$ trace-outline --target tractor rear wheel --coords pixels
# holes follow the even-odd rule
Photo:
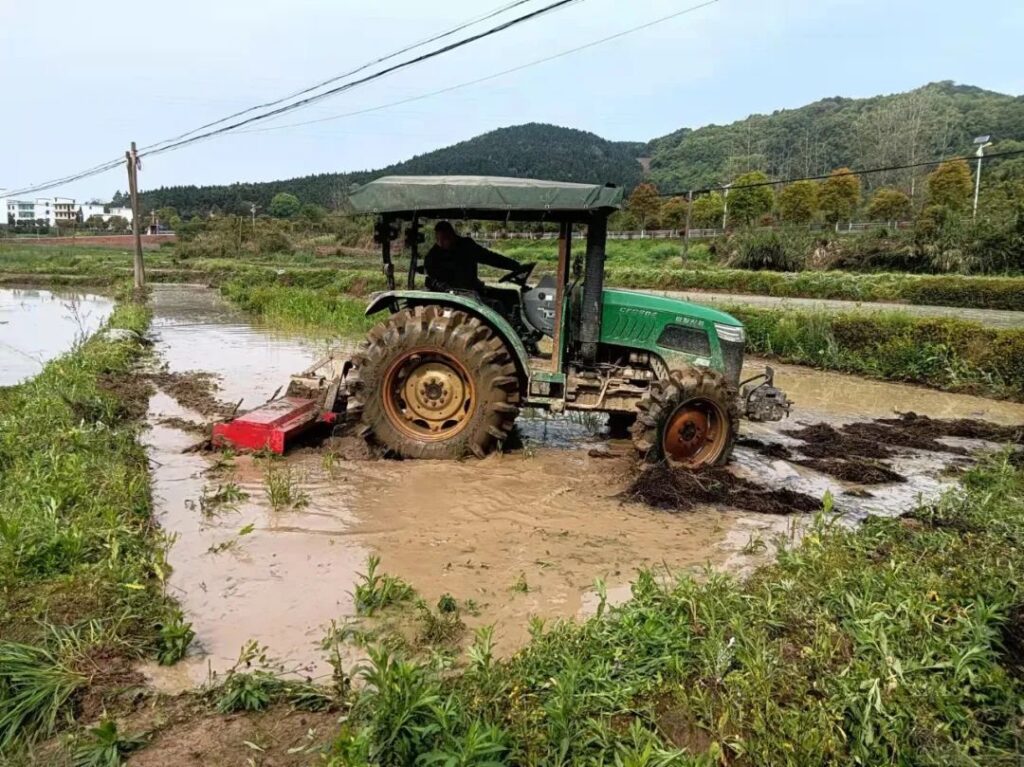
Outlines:
[[[649,462],[667,461],[672,464],[691,469],[725,464],[729,459],[737,436],[740,416],[735,392],[722,375],[712,370],[694,367],[683,371],[672,371],[668,380],[653,383],[648,394],[638,405],[640,412],[632,429],[634,444],[641,456]]]
[[[361,434],[398,457],[450,459],[472,455],[483,457],[507,438],[519,410],[519,378],[509,350],[490,327],[467,313],[436,306],[419,306],[397,312],[371,330],[354,358],[349,387],[361,413]]]

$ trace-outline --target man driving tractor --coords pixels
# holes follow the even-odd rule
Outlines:
[[[440,292],[455,291],[468,291],[484,294],[484,285],[478,276],[478,265],[482,264],[512,272],[519,272],[525,267],[515,260],[481,246],[468,236],[459,236],[450,221],[439,221],[435,227],[435,244],[425,256],[424,265],[427,289]]]

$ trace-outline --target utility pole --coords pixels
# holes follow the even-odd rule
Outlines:
[[[252,203],[250,208],[252,220],[252,225],[254,237],[256,230],[256,215],[257,207],[255,203]]]
[[[684,266],[688,258],[690,236],[691,218],[693,199],[693,191],[689,189],[687,196],[687,205],[685,226],[683,264]]]
[[[134,280],[135,289],[142,289],[145,285],[145,276],[140,226],[140,212],[138,198],[137,172],[140,164],[135,143],[133,140],[130,150],[126,152],[126,157],[132,212],[132,226],[134,238],[135,253],[133,262]]]
[[[982,160],[985,147],[990,146],[989,135],[975,137],[974,142],[978,147],[976,152],[977,162],[975,187],[973,201],[973,206],[972,219],[976,219],[979,197]]]

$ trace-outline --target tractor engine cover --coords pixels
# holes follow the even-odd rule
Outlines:
[[[526,320],[534,329],[548,336],[552,336],[554,331],[556,312],[555,302],[556,292],[556,283],[552,275],[547,275],[542,278],[537,286],[523,293],[523,303]]]

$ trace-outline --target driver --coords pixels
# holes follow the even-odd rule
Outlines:
[[[427,289],[441,292],[455,290],[483,292],[484,285],[478,276],[478,265],[483,264],[515,273],[524,267],[514,259],[492,251],[480,245],[468,236],[459,236],[450,221],[439,221],[435,227],[435,244],[426,255],[424,261]]]

